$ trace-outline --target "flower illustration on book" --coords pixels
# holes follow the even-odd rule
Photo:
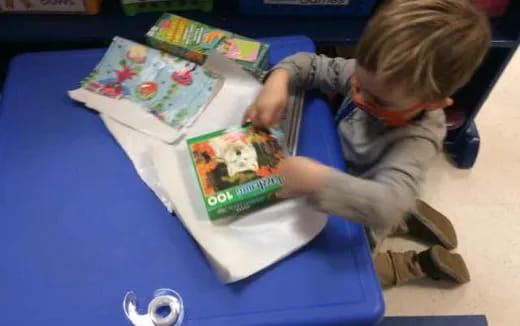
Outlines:
[[[128,51],[126,55],[127,58],[132,61],[138,64],[142,64],[145,62],[147,50],[147,47],[144,46],[139,44],[136,44],[131,47]]]
[[[148,82],[144,82],[137,86],[137,94],[140,99],[145,100],[149,100],[155,97],[157,93],[158,89],[158,84],[154,81],[146,81]]]
[[[125,65],[124,64],[123,69],[119,70],[115,70],[116,76],[117,74],[117,79],[118,83],[121,83],[135,76],[136,74],[129,66]]]
[[[110,84],[105,84],[101,87],[100,92],[104,95],[111,97],[118,98],[123,96],[124,92],[124,90],[121,84],[117,83],[108,83]]]
[[[172,73],[171,78],[173,81],[181,85],[186,86],[191,85],[193,81],[193,80],[192,72],[196,69],[197,65],[194,63],[190,62],[186,62],[184,66],[180,69]]]
[[[112,98],[120,98],[126,95],[129,95],[129,90],[121,84],[117,82],[115,78],[104,79],[106,80],[96,81],[92,81],[87,84],[86,88],[90,90]]]

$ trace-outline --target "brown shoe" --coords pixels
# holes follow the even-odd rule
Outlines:
[[[448,249],[453,249],[457,247],[458,242],[456,233],[452,224],[445,216],[421,200],[417,200],[417,210],[410,216],[406,222],[407,234],[411,236],[433,244],[440,244]]]
[[[386,288],[402,284],[414,280],[424,278],[427,276],[422,270],[418,260],[418,255],[416,251],[397,252],[391,251],[384,252],[378,253],[374,256],[374,265],[382,287]]]
[[[449,252],[448,250],[440,246],[436,245],[428,250],[419,253],[418,258],[419,265],[420,265],[423,272],[429,277],[436,280],[447,280],[462,284],[470,281],[470,275],[462,256],[458,254]]]

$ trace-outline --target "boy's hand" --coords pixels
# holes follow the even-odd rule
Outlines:
[[[273,71],[255,100],[247,109],[243,117],[243,122],[251,122],[255,125],[263,127],[272,127],[278,123],[287,104],[288,94],[288,88],[290,76],[288,71],[284,69],[278,69]]]
[[[284,179],[283,182],[283,187],[278,196],[283,198],[310,195],[318,191],[324,186],[325,178],[328,168],[324,165],[311,159],[303,157],[291,157],[283,160],[280,163],[281,174]]]

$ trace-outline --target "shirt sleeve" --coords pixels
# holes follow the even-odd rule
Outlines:
[[[327,174],[324,187],[309,199],[321,210],[334,215],[341,216],[367,226],[377,233],[384,233],[399,222],[404,216],[415,208],[415,202],[419,194],[419,189],[424,177],[425,172],[429,164],[439,151],[438,145],[428,139],[419,137],[410,137],[392,145],[377,166],[375,170],[371,171],[371,177],[367,179],[353,176],[331,168]]]
[[[355,67],[355,59],[331,58],[324,55],[318,55],[313,53],[301,52],[286,58],[273,68],[273,70],[281,68],[286,69],[291,74],[291,85],[297,88],[306,90],[313,89],[319,89],[323,92],[327,93],[334,92],[345,94],[349,88],[348,82],[354,71]]]

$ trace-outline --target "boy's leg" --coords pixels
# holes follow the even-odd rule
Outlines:
[[[410,280],[423,278],[425,276],[418,262],[418,254],[414,251],[398,252],[386,251],[388,252],[378,253],[374,258],[374,263],[378,277],[383,288],[399,285]]]
[[[442,245],[448,249],[455,249],[458,243],[456,233],[452,224],[445,216],[421,200],[417,200],[417,208],[415,212],[411,213],[409,217],[394,228],[392,235],[409,235],[418,239],[426,241],[430,243],[437,243]]]
[[[378,276],[383,287],[389,287],[402,284],[409,281],[428,277],[437,280],[441,279],[452,281],[458,283],[467,283],[470,279],[469,273],[462,257],[458,254],[451,253],[441,246],[435,246],[418,254],[416,251],[398,252],[394,252],[390,251],[376,254],[374,258],[374,263]]]

